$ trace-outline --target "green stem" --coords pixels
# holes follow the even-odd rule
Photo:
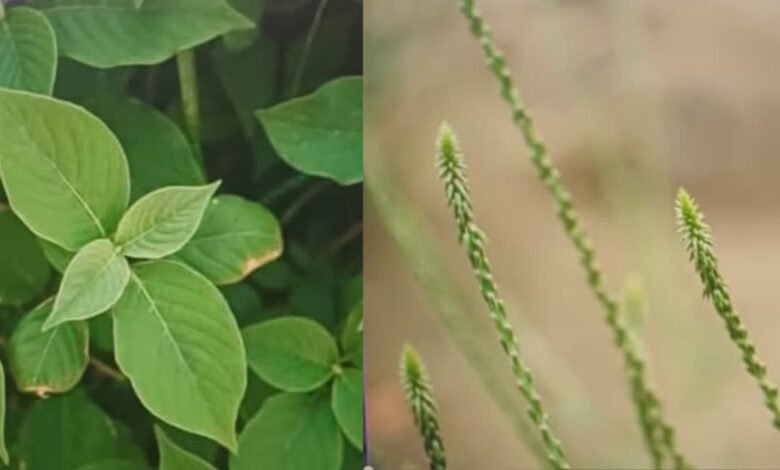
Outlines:
[[[410,345],[405,345],[401,357],[401,382],[416,425],[423,439],[424,448],[429,461],[429,470],[446,470],[447,466],[446,457],[437,414],[437,408],[427,371],[419,355]]]
[[[567,236],[579,254],[581,264],[585,271],[587,284],[604,310],[606,322],[612,331],[615,342],[622,354],[641,429],[652,450],[654,461],[660,463],[662,448],[666,446],[671,448],[676,467],[681,468],[689,466],[676,449],[673,429],[664,418],[659,398],[648,382],[646,361],[640,353],[622,312],[612,294],[608,291],[592,245],[586,232],[574,210],[571,198],[560,177],[560,173],[548,156],[546,148],[537,134],[531,117],[521,102],[512,77],[507,67],[505,58],[494,42],[490,28],[486,25],[473,0],[459,0],[460,7],[473,35],[479,42],[490,70],[498,82],[501,96],[510,109],[513,123],[518,127],[531,153],[531,161],[541,180],[550,193],[557,206],[558,215]]]
[[[501,347],[510,360],[511,368],[517,386],[528,404],[528,414],[538,431],[547,452],[547,457],[551,465],[556,469],[569,469],[561,444],[553,432],[539,395],[537,391],[531,371],[524,361],[512,326],[508,319],[504,303],[493,275],[491,266],[485,251],[485,236],[476,224],[470,198],[464,163],[454,135],[449,128],[443,125],[439,134],[438,147],[438,163],[448,202],[452,209],[457,223],[460,243],[466,250],[484,301],[497,331]]]
[[[200,114],[198,96],[198,87],[194,49],[189,49],[184,51],[179,52],[176,56],[184,121],[187,133],[189,137],[197,160],[202,167],[203,165],[203,157],[200,145]]]
[[[320,0],[311,25],[307,35],[300,59],[297,65],[296,70],[291,87],[291,96],[296,96],[299,92],[312,44],[321,23],[322,17],[328,2],[328,0]]]
[[[758,357],[755,346],[749,337],[748,332],[739,314],[734,308],[727,286],[720,272],[713,244],[709,225],[706,222],[695,201],[684,189],[679,189],[676,204],[678,223],[691,261],[702,282],[704,298],[711,300],[716,311],[723,320],[731,339],[739,349],[745,366],[749,374],[754,377],[764,397],[764,404],[771,414],[773,426],[780,431],[780,407],[778,403],[778,388],[768,377],[766,365]]]
[[[441,264],[441,256],[436,251],[437,245],[432,242],[426,229],[427,221],[416,212],[416,207],[404,199],[404,193],[387,180],[388,170],[384,168],[378,169],[367,174],[366,188],[370,200],[386,229],[392,237],[409,265],[416,280],[422,287],[449,336],[484,390],[500,411],[500,415],[512,428],[518,438],[545,469],[550,468],[543,446],[529,423],[529,419],[517,408],[514,390],[507,389],[499,376],[503,374],[484,342],[479,339],[485,336],[480,324],[466,307],[469,302],[462,294],[462,290],[457,289],[453,292],[452,287],[455,283]]]

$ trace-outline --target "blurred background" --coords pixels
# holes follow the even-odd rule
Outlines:
[[[719,317],[701,297],[701,289],[676,232],[673,203],[678,186],[685,186],[698,200],[713,228],[722,271],[771,377],[780,381],[780,207],[780,3],[774,1],[481,0],[482,10],[506,56],[526,104],[561,173],[601,259],[611,291],[627,304],[628,316],[651,362],[651,378],[661,395],[666,413],[677,429],[679,446],[698,468],[780,468],[780,442],[753,379],[747,375]],[[533,369],[552,420],[574,468],[645,468],[649,466],[618,352],[572,248],[555,217],[553,203],[533,172],[528,154],[454,0],[376,1],[365,3],[367,175],[365,253],[365,283],[369,436],[379,469],[425,469],[425,458],[398,380],[398,357],[404,341],[414,343],[427,363],[439,404],[443,435],[452,469],[516,470],[541,467],[524,440],[525,404],[511,382],[508,364],[499,347],[455,231],[434,166],[436,130],[445,118],[458,134],[467,159],[477,219],[488,235],[488,252],[527,359]]]

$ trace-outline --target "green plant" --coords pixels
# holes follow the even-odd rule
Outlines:
[[[510,359],[512,372],[517,386],[528,403],[528,414],[540,433],[549,461],[556,469],[569,468],[560,443],[550,427],[549,420],[535,387],[532,374],[521,355],[516,337],[507,316],[503,302],[492,274],[491,268],[485,252],[485,238],[474,219],[462,156],[454,135],[446,125],[442,125],[438,140],[438,164],[448,202],[453,210],[458,230],[459,240],[466,250],[482,295],[495,325],[501,346]]]
[[[349,470],[362,467],[362,292],[361,269],[362,98],[361,59],[353,42],[359,28],[360,5],[344,4],[322,10],[313,2],[222,0],[118,0],[114,2],[32,0],[22,5],[0,5],[0,304],[1,355],[16,386],[0,390],[0,418],[8,417],[0,442],[0,456],[11,468],[76,470],[110,468],[148,468],[159,459],[159,468],[297,469]],[[286,354],[313,337],[319,342],[321,356]]]
[[[764,403],[771,414],[773,426],[780,431],[780,409],[777,402],[778,388],[767,376],[766,366],[758,357],[755,346],[749,338],[747,330],[733,304],[725,282],[718,267],[718,260],[715,254],[710,228],[699,209],[697,203],[682,187],[677,194],[676,209],[679,227],[686,249],[703,286],[703,297],[711,301],[716,311],[722,318],[731,339],[739,349],[748,372],[755,378],[764,397]]]
[[[431,470],[446,470],[447,466],[445,451],[443,441],[441,437],[435,402],[430,381],[424,365],[419,355],[411,345],[406,345],[403,349],[400,362],[401,382],[415,422],[423,439],[425,451],[429,460],[429,466]]]

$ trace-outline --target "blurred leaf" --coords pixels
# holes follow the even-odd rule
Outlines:
[[[320,393],[315,395],[299,394],[282,394],[269,398],[255,417],[248,423],[239,440],[239,454],[230,456],[230,470],[254,470],[259,469],[292,470],[312,469],[323,470],[339,470],[343,459],[343,442],[339,428],[331,409],[327,395]],[[295,449],[294,453],[288,450]]]
[[[282,236],[279,224],[273,214],[259,204],[231,194],[215,198],[208,206],[199,228],[193,237],[175,257],[202,273],[218,286],[239,282],[259,268],[278,258],[282,251]]]
[[[43,94],[51,94],[53,90],[55,74],[57,63],[57,46],[52,28],[45,16],[39,12],[28,8],[21,8],[17,7],[9,10],[1,21],[2,27],[2,34],[0,34],[0,87],[23,90]]]
[[[55,244],[39,238],[38,242],[42,249],[44,255],[49,264],[55,268],[60,273],[64,273],[69,263],[76,254],[66,250]]]
[[[46,14],[54,27],[61,54],[88,65],[99,68],[107,68],[133,64],[149,65],[162,62],[183,50],[193,47],[230,31],[250,28],[254,25],[246,18],[235,11],[223,0],[146,0],[141,8],[136,8],[132,0],[113,0],[109,5],[100,0],[38,0],[31,2]]]
[[[113,316],[109,314],[105,315],[101,315],[92,318],[88,321],[90,345],[95,347],[104,351],[113,351],[114,347],[113,334]]]
[[[120,429],[103,411],[90,401],[83,391],[77,389],[69,394],[38,401],[32,408],[22,425],[20,433],[20,457],[25,463],[26,470],[75,470],[82,466],[100,461],[113,459],[137,461],[142,453],[135,443],[123,441]]]
[[[215,458],[220,450],[219,446],[215,442],[204,437],[189,433],[161,422],[154,425],[155,428],[159,428],[164,431],[165,435],[179,447],[194,455],[195,455],[208,462],[212,462]]]
[[[51,271],[35,238],[15,215],[9,210],[0,210],[0,240],[2,240],[2,249],[0,249],[0,304],[20,305],[31,301],[42,294],[51,275]]]
[[[293,281],[295,276],[289,264],[284,259],[280,259],[263,267],[254,273],[251,277],[251,281],[261,287],[266,289],[279,290],[285,289],[289,287]]]
[[[239,116],[244,126],[252,130],[257,125],[252,112],[268,105],[275,97],[276,91],[278,55],[276,45],[267,38],[259,38],[252,47],[244,49],[239,52],[232,52],[225,48],[215,47],[211,55],[217,73],[228,97]],[[247,136],[251,138],[256,133],[247,131]]]
[[[326,278],[311,276],[299,280],[293,288],[291,299],[292,306],[297,315],[302,315],[317,321],[331,331],[335,329],[337,315],[335,293],[331,286],[329,286]]]
[[[53,302],[51,298],[23,317],[14,330],[9,342],[9,368],[19,390],[43,396],[53,393],[62,393],[74,388],[83,375],[88,363],[88,331],[86,322],[69,322],[44,332],[41,327],[53,308]]]
[[[256,27],[252,29],[234,31],[226,33],[223,37],[223,43],[226,49],[230,51],[238,51],[251,45],[257,39],[259,26],[261,23],[265,0],[227,0],[232,8],[246,17],[255,23]]]
[[[263,303],[257,291],[251,285],[244,283],[238,283],[222,287],[221,290],[227,301],[234,316],[235,316],[240,327],[248,326],[263,315]]]
[[[6,377],[4,368],[1,361],[0,363],[0,459],[5,465],[9,465],[9,454],[6,443],[6,407],[7,403],[6,392]]]
[[[112,460],[104,460],[85,465],[77,469],[79,470],[149,470],[149,467],[141,463],[123,460],[110,459]]]
[[[66,58],[60,58],[58,67],[54,93],[56,97],[82,104],[92,104],[108,97],[122,96],[134,70],[134,67],[120,67],[108,69],[96,69]]]
[[[324,16],[316,31],[309,47],[308,53],[305,52],[308,39],[308,30],[302,34],[289,46],[284,61],[285,67],[284,74],[289,94],[310,93],[328,81],[336,77],[343,69],[348,55],[351,43],[351,25],[356,21],[360,21],[355,9],[345,9],[340,12]],[[297,90],[289,90],[290,86],[295,86],[296,74],[300,74],[301,81]]]
[[[180,447],[166,436],[160,427],[155,427],[160,457],[160,470],[216,470],[213,466],[199,457]]]
[[[338,364],[338,350],[335,341],[322,326],[310,320],[296,317],[286,317],[271,320],[243,329],[243,335],[249,364],[252,370],[266,382],[282,390],[292,392],[304,392],[311,391],[324,385],[333,375],[334,366]]]
[[[168,186],[203,185],[205,180],[193,154],[192,147],[181,129],[163,114],[138,100],[126,97],[99,100],[89,108],[100,117],[118,137],[126,153],[131,177],[131,202],[150,192]]]
[[[303,173],[329,178],[343,185],[359,183],[363,178],[363,151],[362,78],[351,77],[338,79],[328,83],[312,94],[305,97],[293,99],[268,109],[257,111],[257,115],[264,127],[275,149],[286,162]]]

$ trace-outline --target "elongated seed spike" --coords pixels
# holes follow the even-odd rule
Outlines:
[[[661,468],[666,454],[670,456],[675,468],[686,468],[690,467],[676,447],[673,430],[664,417],[660,400],[647,380],[645,361],[635,344],[623,313],[614,297],[606,288],[603,274],[598,266],[597,258],[586,233],[574,210],[570,196],[534,127],[532,118],[522,103],[503,55],[496,45],[490,29],[486,24],[474,0],[458,0],[462,12],[474,37],[478,40],[489,69],[498,82],[501,97],[509,107],[513,122],[519,130],[530,152],[530,158],[539,178],[551,195],[557,207],[557,213],[566,234],[578,252],[581,263],[585,271],[588,286],[604,310],[606,322],[612,331],[615,342],[622,355],[641,429],[655,468]]]
[[[780,431],[780,408],[777,401],[777,387],[767,376],[766,367],[757,355],[755,346],[749,338],[747,329],[738,313],[734,308],[727,286],[720,272],[710,229],[696,202],[683,188],[677,194],[676,207],[678,225],[689,257],[702,283],[704,297],[711,301],[716,311],[723,320],[731,339],[739,349],[745,366],[749,374],[755,378],[764,397],[764,404],[771,413],[773,426]]]
[[[424,441],[424,448],[429,460],[430,470],[446,470],[447,465],[443,441],[441,437],[435,401],[429,379],[423,363],[419,355],[411,345],[406,345],[403,349],[401,356],[401,381],[405,392],[406,398],[412,412],[415,423]]]
[[[516,384],[528,404],[528,414],[539,432],[550,463],[555,469],[566,469],[570,468],[564,457],[562,446],[550,427],[549,420],[536,390],[530,369],[523,361],[515,334],[506,314],[504,303],[499,293],[485,250],[485,237],[475,222],[463,157],[454,134],[448,126],[442,125],[439,135],[437,160],[446,195],[458,228],[460,244],[465,248],[483,298],[487,306],[497,332],[502,348],[509,358]]]

